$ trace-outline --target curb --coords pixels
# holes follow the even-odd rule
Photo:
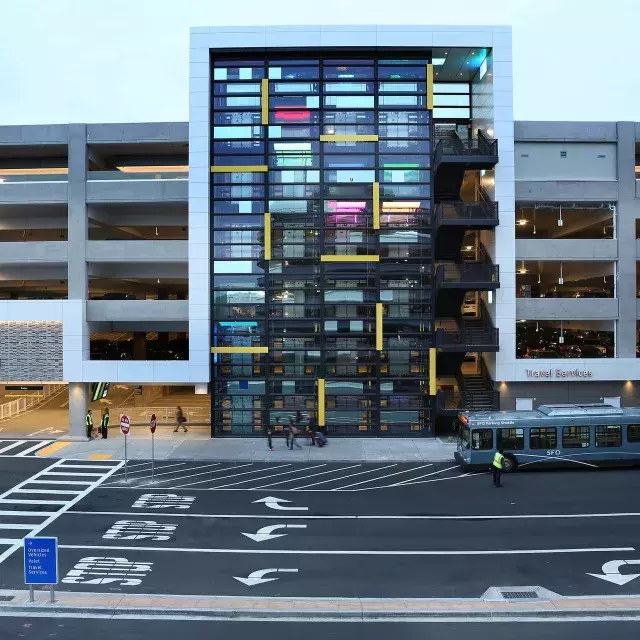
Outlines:
[[[451,621],[467,619],[492,621],[514,619],[557,619],[561,620],[581,618],[590,619],[599,618],[640,619],[640,609],[583,609],[561,610],[551,608],[538,610],[520,609],[497,611],[488,610],[484,611],[458,609],[434,611],[364,611],[360,608],[349,611],[286,610],[260,609],[205,609],[189,608],[181,609],[158,607],[132,607],[70,606],[33,603],[22,605],[0,605],[0,616],[10,614],[34,614],[44,616],[62,616],[67,617],[80,614],[98,617],[120,618],[125,617],[164,618],[168,617],[210,619],[301,620],[315,619],[345,621],[391,621],[395,620],[432,621]]]

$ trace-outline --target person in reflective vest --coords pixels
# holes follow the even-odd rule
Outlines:
[[[108,435],[108,431],[110,419],[109,410],[108,408],[104,408],[101,420],[101,431],[102,439],[107,439]]]
[[[493,487],[501,487],[501,475],[503,467],[504,457],[502,444],[494,455],[492,466],[493,478]]]
[[[92,413],[91,409],[88,409],[85,420],[87,437],[89,440],[93,440],[93,422]]]

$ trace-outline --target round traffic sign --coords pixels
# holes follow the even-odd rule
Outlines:
[[[157,422],[155,414],[152,414],[150,422],[150,429],[152,434],[155,433]]]
[[[129,433],[130,427],[130,421],[129,417],[125,414],[122,414],[120,418],[120,428],[123,434],[126,435]]]

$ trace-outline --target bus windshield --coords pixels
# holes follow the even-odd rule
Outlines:
[[[461,425],[459,433],[459,443],[462,448],[468,448],[470,440],[469,439],[470,431],[468,426]]]

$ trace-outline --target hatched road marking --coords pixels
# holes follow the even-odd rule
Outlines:
[[[176,490],[181,489],[199,491],[219,490],[224,491],[254,491],[269,490],[285,492],[292,491],[313,491],[350,492],[409,486],[415,484],[468,477],[472,474],[462,474],[456,465],[425,473],[425,469],[434,468],[434,464],[408,463],[394,463],[388,464],[335,462],[265,463],[244,463],[222,462],[205,464],[197,462],[173,462],[169,460],[166,464],[155,462],[155,481],[151,477],[151,462],[138,463],[130,466],[128,483],[124,485],[124,473],[122,469],[102,485],[106,488],[121,488],[134,489],[156,487],[166,490]]]

